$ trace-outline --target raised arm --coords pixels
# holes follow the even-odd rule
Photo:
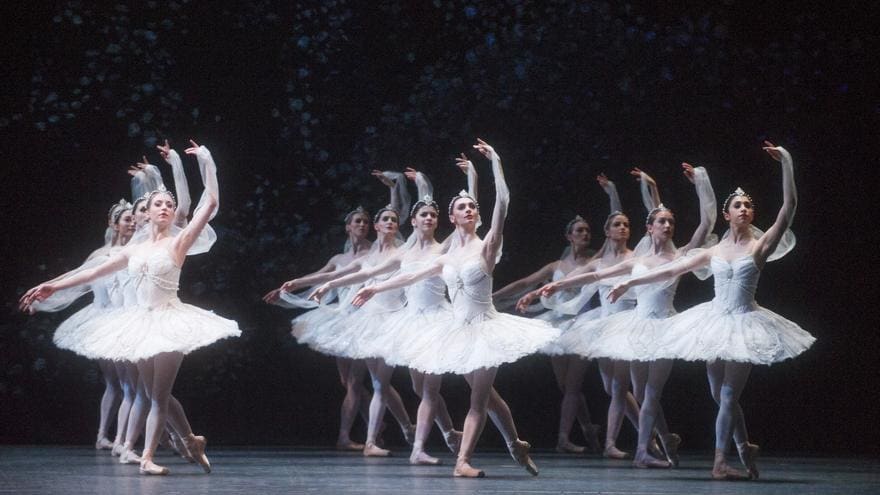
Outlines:
[[[379,275],[393,272],[399,269],[401,264],[401,257],[398,255],[392,257],[377,265],[369,268],[362,266],[358,271],[332,279],[323,284],[312,293],[308,298],[318,302],[328,291],[338,287],[343,287],[364,282]]]
[[[439,275],[442,271],[442,264],[439,259],[432,264],[419,271],[401,273],[385,281],[376,284],[361,288],[357,293],[352,302],[353,305],[360,307],[377,293],[401,288],[410,285],[426,278]]]
[[[630,172],[639,182],[643,205],[648,212],[659,206],[662,202],[660,198],[659,191],[655,180],[649,175],[635,166]]]
[[[775,146],[766,140],[764,149],[772,158],[781,163],[782,172],[783,204],[774,223],[758,241],[757,249],[755,255],[762,264],[775,251],[784,233],[790,226],[793,220],[797,204],[797,194],[793,170],[793,163],[790,153],[784,148]]]
[[[544,266],[535,272],[527,276],[513,282],[494,292],[493,297],[494,300],[503,299],[518,295],[535,286],[552,278],[554,270],[558,267],[559,261],[554,261]]]
[[[399,213],[399,221],[402,225],[408,214],[411,201],[407,188],[404,174],[399,172],[374,170],[370,173],[377,178],[390,189],[390,206]]]
[[[180,264],[203,230],[216,213],[219,202],[219,188],[217,180],[216,166],[208,149],[190,140],[192,147],[186,149],[185,153],[197,156],[202,173],[205,189],[191,221],[172,242],[171,248],[176,257],[176,261]]]
[[[510,194],[504,176],[500,157],[490,145],[481,139],[477,139],[477,143],[473,146],[487,158],[491,160],[495,184],[496,197],[489,232],[485,235],[482,255],[487,269],[490,273],[494,268],[497,256],[503,242],[503,230],[509,204]]]
[[[171,166],[174,182],[177,205],[175,223],[183,228],[186,225],[191,206],[191,199],[186,176],[181,159],[177,152],[171,148],[167,140],[165,140],[164,145],[156,145],[163,159]]]
[[[705,244],[707,238],[712,231],[714,227],[717,216],[717,205],[714,191],[712,187],[706,170],[702,167],[694,167],[687,163],[682,163],[683,172],[686,178],[694,184],[699,199],[700,217],[700,223],[694,233],[688,244],[682,247],[679,252],[684,254],[691,249],[699,247]]]
[[[478,200],[478,175],[476,169],[471,161],[467,158],[465,154],[461,153],[456,159],[456,165],[462,172],[466,174],[468,183],[468,193],[475,201]]]
[[[609,299],[614,302],[630,288],[634,286],[654,283],[673,278],[706,265],[710,262],[714,249],[706,249],[693,256],[681,257],[674,261],[662,265],[640,276],[630,278],[616,285],[608,295]]]
[[[622,207],[616,185],[606,177],[604,173],[600,173],[596,178],[596,179],[600,186],[605,192],[609,196],[610,206],[609,214],[616,212],[622,212]]]

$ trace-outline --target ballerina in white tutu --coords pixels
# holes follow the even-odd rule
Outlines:
[[[140,468],[142,474],[167,474],[169,469],[153,464],[153,456],[167,419],[181,433],[187,450],[210,473],[210,464],[205,454],[205,438],[193,434],[182,408],[171,407],[170,394],[181,362],[185,354],[223,338],[241,335],[237,324],[207,311],[182,303],[177,297],[178,282],[182,265],[188,252],[192,252],[215,212],[219,196],[214,163],[208,150],[192,141],[186,152],[197,156],[203,169],[206,189],[190,223],[183,229],[173,226],[176,206],[173,195],[166,191],[155,191],[148,196],[149,225],[147,239],[120,250],[103,263],[57,282],[49,282],[36,287],[25,303],[29,304],[46,298],[61,289],[87,283],[116,272],[126,266],[134,278],[138,305],[120,312],[95,318],[83,330],[83,349],[94,358],[137,361],[151,404],[146,426],[146,441]]]
[[[421,333],[425,338],[411,342],[411,354],[405,358],[410,366],[428,373],[439,374],[450,372],[463,375],[471,388],[470,409],[465,420],[462,443],[454,471],[456,477],[482,477],[485,473],[470,466],[470,460],[486,419],[487,411],[495,417],[513,458],[535,476],[539,471],[529,457],[529,444],[519,439],[508,406],[492,388],[498,366],[535,352],[552,342],[560,333],[544,322],[526,319],[497,312],[492,304],[492,274],[501,249],[503,228],[509,201],[509,194],[502,170],[500,158],[493,148],[480,139],[474,147],[492,161],[496,190],[495,204],[490,229],[483,241],[476,234],[479,212],[477,202],[463,191],[449,203],[448,215],[455,228],[448,252],[436,258],[424,269],[400,274],[389,280],[360,289],[354,301],[355,305],[363,305],[378,293],[395,290],[427,278],[442,276],[452,300],[453,321],[438,323],[444,331],[427,328]]]
[[[546,305],[533,303],[539,296],[539,292],[531,289],[537,285],[559,280],[576,269],[586,266],[597,252],[590,249],[591,231],[588,222],[579,215],[566,225],[565,236],[569,243],[560,259],[546,265],[539,270],[500,289],[493,294],[494,301],[518,297],[517,306],[525,313],[544,310],[535,317],[547,322],[563,332],[559,339],[545,352],[551,356],[551,363],[558,387],[563,394],[556,451],[571,453],[583,453],[585,448],[570,441],[569,434],[576,418],[579,422],[590,452],[600,452],[598,437],[599,425],[592,424],[590,413],[582,390],[584,375],[589,362],[569,349],[572,340],[565,335],[572,327],[571,323],[582,313],[594,293],[570,290],[561,291]],[[615,185],[602,174],[596,179],[609,195],[612,213],[621,210]],[[587,318],[601,316],[601,308],[595,308]],[[633,408],[637,407],[633,398],[630,402]],[[606,381],[610,383],[610,375]]]
[[[609,296],[614,300],[633,286],[661,283],[675,278],[688,271],[708,266],[714,276],[715,294],[713,301],[698,305],[668,320],[661,340],[654,350],[655,359],[677,358],[706,361],[711,392],[719,407],[716,423],[715,457],[712,472],[712,479],[727,480],[759,477],[755,461],[759,446],[749,443],[742,411],[738,401],[753,364],[770,364],[797,356],[811,346],[815,339],[796,324],[756,304],[754,296],[761,269],[767,261],[778,259],[794,246],[794,237],[789,228],[794,216],[797,201],[791,156],[784,148],[765,142],[764,150],[782,165],[783,204],[772,227],[765,234],[753,226],[754,205],[750,197],[739,188],[724,201],[723,214],[730,228],[716,246],[695,253],[678,261],[626,280],[614,287]],[[735,438],[740,456],[747,469],[746,473],[729,467],[725,458],[732,434]]]
[[[639,437],[633,465],[637,467],[669,467],[677,463],[677,452],[680,439],[677,435],[670,433],[659,401],[663,387],[671,371],[672,359],[655,359],[654,352],[663,332],[663,320],[676,313],[672,304],[678,279],[669,283],[650,287],[637,293],[637,307],[616,314],[605,320],[600,331],[592,341],[586,343],[586,354],[629,363],[631,377],[634,392],[641,405],[639,416]],[[661,204],[649,212],[646,222],[647,233],[635,250],[633,257],[613,267],[583,274],[573,274],[563,280],[546,285],[541,294],[551,295],[560,289],[599,281],[629,273],[640,273],[673,261],[685,255],[695,247],[703,245],[714,224],[715,206],[714,194],[704,168],[695,168],[684,162],[684,174],[696,187],[700,201],[701,221],[688,243],[677,250],[672,243],[675,221],[672,212]],[[655,426],[660,433],[660,439],[666,451],[666,460],[657,459],[648,453]]]

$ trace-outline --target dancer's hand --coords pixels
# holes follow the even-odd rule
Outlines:
[[[166,162],[169,160],[171,149],[167,139],[164,141],[164,145],[158,145],[156,146],[159,152],[162,157]]]
[[[198,156],[204,153],[209,153],[207,149],[203,146],[198,145],[194,140],[190,139],[189,141],[192,147],[185,149],[185,153],[199,157]]]
[[[45,283],[37,286],[28,291],[20,300],[19,308],[23,311],[33,313],[33,309],[31,307],[35,302],[42,301],[54,294],[57,290],[53,284],[49,283]]]
[[[598,183],[603,189],[607,187],[610,182],[606,175],[605,176],[604,172],[597,175],[596,179]]]
[[[138,162],[135,164],[129,167],[127,173],[133,177],[144,170],[149,164],[148,159],[144,156],[142,156],[142,162]]]
[[[477,137],[477,144],[472,146],[476,149],[488,159],[493,160],[499,158],[493,147],[481,139]]]
[[[390,188],[394,186],[395,182],[391,179],[385,176],[382,171],[374,169],[370,174],[378,179],[385,185]]]
[[[693,184],[695,184],[695,177],[694,168],[690,163],[683,162],[681,165],[683,169],[683,173],[688,180]]]
[[[279,300],[282,289],[278,288],[271,291],[264,295],[262,299],[265,303],[269,304],[273,304]]]
[[[648,185],[656,188],[656,181],[649,175],[643,171],[636,167],[629,171],[631,175],[635,177],[637,181],[642,181],[642,174],[644,174],[645,179]]]
[[[540,288],[537,292],[542,296],[547,297],[551,296],[560,290],[560,286],[559,282],[552,282],[547,284]]]
[[[776,161],[781,162],[782,158],[782,155],[779,148],[769,141],[765,140],[763,149]]]
[[[537,291],[530,291],[520,298],[516,304],[516,310],[520,313],[524,314],[528,308],[533,302],[536,297],[538,297]]]
[[[629,288],[628,282],[621,282],[614,286],[607,296],[608,300],[613,303],[617,301]]]
[[[464,153],[461,153],[456,159],[456,165],[464,174],[468,174],[469,170],[473,168],[472,162],[468,159]]]
[[[361,307],[377,293],[373,287],[364,287],[359,289],[351,303],[357,307]]]
[[[320,301],[327,292],[331,289],[327,282],[317,288],[309,295],[308,299],[320,303]]]
[[[405,177],[410,180],[414,182],[416,181],[416,179],[418,172],[417,170],[411,167],[406,167],[404,173]]]

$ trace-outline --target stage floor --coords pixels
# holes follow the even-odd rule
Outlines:
[[[440,453],[444,466],[410,466],[402,449],[396,457],[384,459],[366,459],[358,454],[310,448],[237,447],[211,448],[208,453],[214,468],[213,474],[204,474],[201,469],[163,451],[155,460],[171,469],[171,475],[163,477],[139,476],[137,467],[121,465],[105,451],[98,452],[88,447],[58,446],[0,446],[0,493],[29,494],[111,494],[210,493],[214,495],[237,493],[396,494],[592,494],[596,493],[641,494],[747,493],[751,495],[772,494],[880,494],[880,461],[872,459],[767,456],[760,459],[761,479],[755,482],[714,482],[709,479],[711,460],[708,453],[683,455],[680,468],[672,470],[636,470],[627,461],[612,461],[592,456],[574,456],[538,451],[533,457],[542,472],[536,479],[516,465],[506,453],[480,451],[473,463],[487,472],[488,478],[476,480],[455,479],[451,476],[454,459],[449,453]]]

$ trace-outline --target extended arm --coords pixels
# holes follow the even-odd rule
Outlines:
[[[640,190],[644,208],[649,212],[660,205],[662,202],[660,198],[659,191],[656,182],[651,176],[638,168],[634,168],[629,172],[640,182]]]
[[[694,256],[678,258],[677,260],[665,264],[640,276],[630,278],[614,287],[608,296],[611,301],[615,301],[631,287],[637,285],[649,284],[673,278],[706,265],[710,262],[714,250],[708,249]]]
[[[164,145],[156,145],[163,159],[171,166],[174,182],[177,206],[175,223],[182,227],[186,225],[191,206],[191,198],[186,177],[180,157],[176,151],[171,148],[167,140],[165,140]]]
[[[483,140],[478,139],[474,148],[491,160],[495,182],[496,195],[490,229],[484,240],[483,251],[483,259],[489,272],[493,271],[497,256],[502,244],[503,236],[503,230],[509,204],[510,194],[504,176],[500,157],[494,149]]]
[[[94,267],[82,270],[72,276],[53,282],[44,283],[27,292],[25,296],[20,300],[20,306],[24,308],[28,307],[35,302],[43,300],[50,296],[57,291],[91,282],[99,278],[113,273],[123,268],[127,265],[128,258],[127,253],[123,250],[102,263]]]
[[[438,259],[435,263],[419,271],[408,272],[399,274],[383,282],[362,288],[358,291],[352,302],[355,306],[361,306],[377,293],[401,288],[412,284],[429,277],[439,275],[442,270],[442,264]]]
[[[368,268],[362,266],[359,270],[353,273],[329,280],[313,292],[309,298],[318,301],[331,289],[352,285],[363,282],[382,274],[395,271],[400,268],[401,260],[399,256],[393,256],[393,257],[376,266]]]
[[[797,204],[797,194],[793,171],[793,161],[788,151],[782,147],[777,147],[766,140],[764,149],[773,158],[781,163],[783,192],[783,204],[774,223],[758,241],[756,257],[764,262],[775,251],[784,233],[790,226],[793,220]]]
[[[699,200],[700,216],[700,223],[694,233],[688,244],[683,247],[680,252],[685,253],[691,249],[702,246],[713,229],[717,216],[717,205],[714,191],[705,168],[701,167],[694,167],[687,163],[682,163],[684,174],[695,186]]]
[[[576,274],[573,272],[566,277],[558,281],[545,285],[541,290],[541,294],[548,297],[559,290],[581,286],[607,278],[622,275],[631,272],[634,262],[634,257],[612,266],[601,270],[592,270],[585,273]],[[592,262],[583,268],[588,267],[594,263]]]
[[[216,166],[208,149],[191,140],[192,147],[185,150],[187,154],[196,155],[202,172],[205,189],[191,221],[172,242],[171,250],[175,253],[178,263],[182,261],[205,227],[214,216],[219,203],[219,188],[217,180]]]
[[[493,299],[497,300],[511,297],[519,294],[539,284],[552,278],[553,273],[560,262],[555,261],[546,265],[537,271],[525,277],[511,283],[493,293]]]

